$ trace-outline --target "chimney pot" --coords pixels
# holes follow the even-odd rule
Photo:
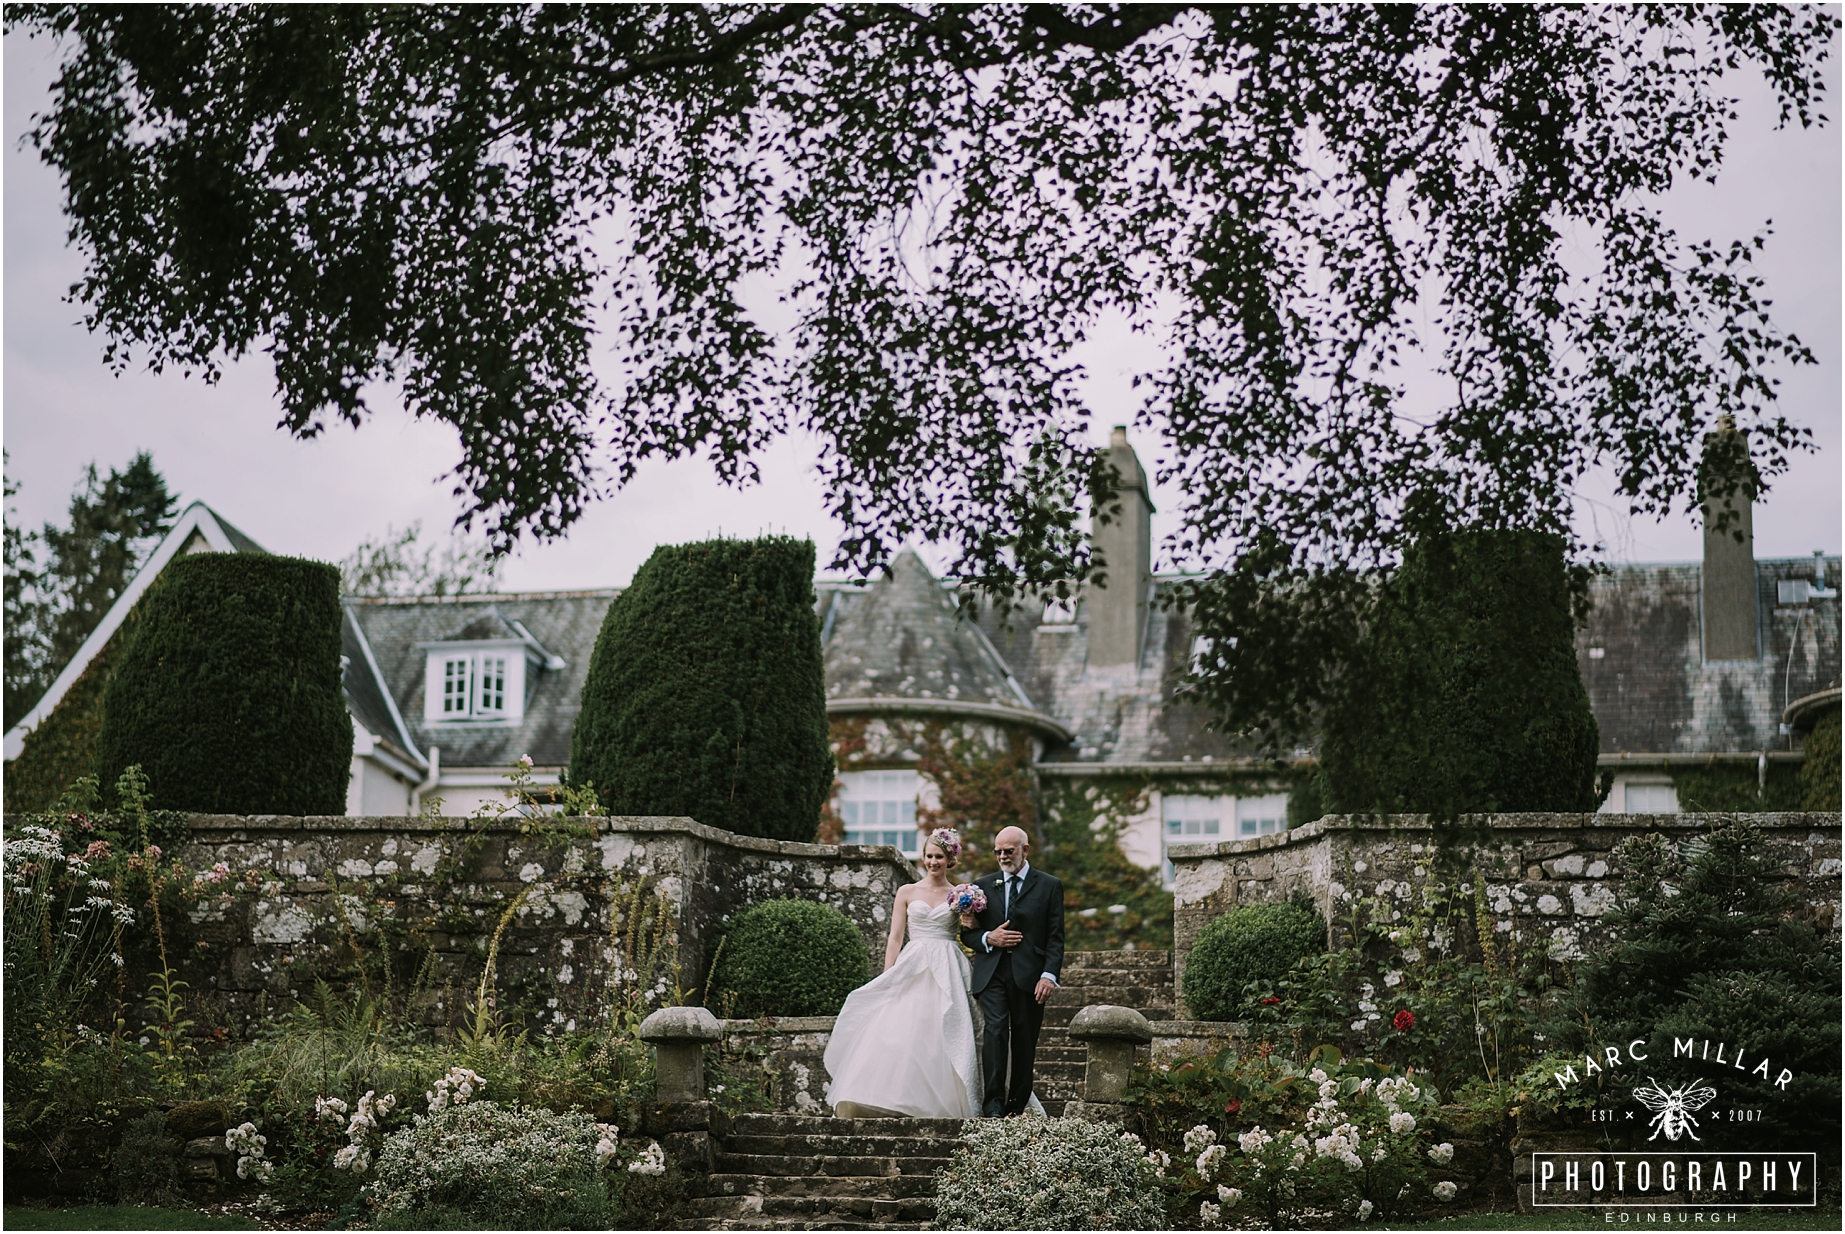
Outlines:
[[[1106,585],[1091,588],[1088,597],[1088,663],[1094,666],[1138,665],[1147,624],[1152,561],[1150,519],[1153,510],[1147,477],[1128,441],[1126,426],[1117,425],[1112,430],[1109,460],[1120,475],[1119,505],[1105,526],[1099,512],[1092,529],[1093,541],[1105,560]]]
[[[1125,425],[1116,425],[1111,429],[1110,444],[1111,448],[1127,447],[1127,429]]]
[[[1736,475],[1737,467],[1747,470],[1748,450],[1730,415],[1722,415],[1716,430],[1706,436],[1702,510],[1704,523],[1701,598],[1704,658],[1708,661],[1753,660],[1759,656],[1757,579],[1753,550],[1752,507],[1755,489],[1748,475]]]

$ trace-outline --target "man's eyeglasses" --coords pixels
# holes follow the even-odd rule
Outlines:
[[[1006,846],[1002,847],[997,847],[993,850],[997,856],[1009,856],[1019,851],[1017,847]]]

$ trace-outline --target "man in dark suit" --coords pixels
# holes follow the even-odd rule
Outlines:
[[[987,908],[975,917],[963,916],[962,938],[974,952],[972,986],[984,1018],[982,1058],[984,1088],[983,1117],[1023,1114],[1032,1091],[1034,1059],[1046,1000],[1059,984],[1064,946],[1063,893],[1061,881],[1029,866],[1029,839],[1021,829],[1007,826],[994,840],[1000,872],[975,881],[986,895]]]

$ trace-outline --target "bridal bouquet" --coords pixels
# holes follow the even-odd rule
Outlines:
[[[987,905],[987,900],[984,892],[974,884],[969,883],[956,886],[952,889],[947,903],[956,913],[979,913],[984,911]]]

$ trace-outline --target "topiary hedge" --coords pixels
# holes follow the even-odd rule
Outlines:
[[[1301,959],[1326,950],[1326,925],[1322,918],[1301,900],[1280,903],[1244,905],[1214,920],[1197,934],[1183,972],[1183,998],[1193,1015],[1202,1020],[1229,1021],[1239,1019],[1244,1006],[1245,988],[1252,981],[1276,982]]]
[[[140,600],[121,634],[128,636],[106,689],[97,747],[97,770],[103,786],[114,785],[124,768],[139,763],[147,776],[152,797],[163,809],[236,814],[335,815],[344,813],[354,733],[341,690],[341,615],[338,570],[329,564],[266,554],[200,553],[173,562]]]
[[[79,778],[93,774],[97,764],[97,743],[102,724],[105,691],[125,640],[120,629],[103,646],[45,718],[25,736],[19,757],[8,767],[4,780],[5,809],[9,813],[47,811]]]
[[[657,549],[608,611],[590,663],[573,737],[569,776],[573,784],[593,784],[614,815],[681,815],[738,834],[812,842],[835,775],[826,722],[819,626],[814,613],[814,547],[809,541],[770,537],[747,541],[719,540]]]
[[[1560,537],[1529,532],[1496,530],[1432,534],[1417,542],[1379,593],[1360,652],[1324,720],[1322,750],[1324,808],[1330,813],[1429,813],[1445,820],[1463,812],[1594,812],[1598,803],[1595,780],[1599,733],[1576,662],[1575,625],[1587,612],[1587,570],[1567,565]]]
[[[1808,811],[1838,812],[1841,808],[1841,712],[1835,709],[1815,723],[1803,742],[1806,758],[1799,771],[1801,799],[1798,809]]]
[[[838,910],[811,901],[777,900],[755,904],[732,919],[724,936],[706,1003],[728,1017],[793,1016],[836,1016],[847,995],[871,978],[870,962],[865,942],[854,923]]]

